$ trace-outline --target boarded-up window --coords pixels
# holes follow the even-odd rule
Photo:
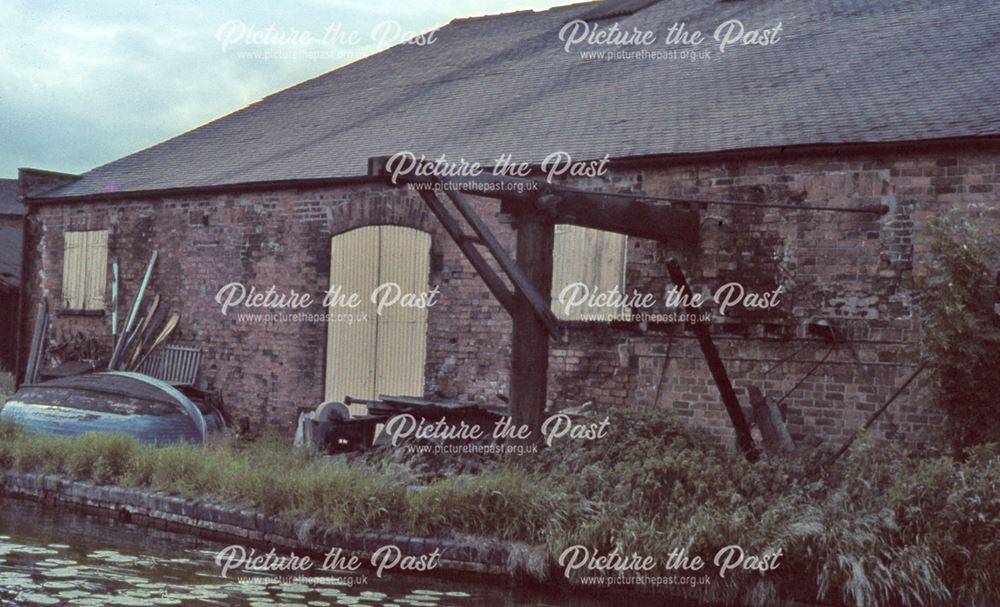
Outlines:
[[[621,310],[581,305],[572,307],[568,313],[565,306],[559,301],[560,295],[566,287],[575,283],[582,283],[590,293],[595,291],[608,292],[614,289],[625,292],[625,274],[627,237],[621,234],[571,225],[556,225],[553,258],[552,309],[558,319],[565,320],[585,320],[590,316],[606,318],[610,315],[623,315]]]
[[[345,397],[373,399],[382,394],[423,396],[424,388],[424,368],[426,356],[427,308],[387,305],[380,316],[371,298],[373,291],[381,285],[388,285],[383,292],[391,299],[394,293],[422,293],[428,290],[431,237],[426,232],[399,226],[369,226],[344,233],[331,239],[331,259],[330,286],[347,296],[356,292],[362,302],[356,308],[334,307],[327,310],[331,315],[328,331],[325,396],[327,400],[343,401]],[[351,415],[364,415],[367,411],[364,406],[351,405]]]
[[[64,233],[64,249],[62,287],[62,304],[64,309],[85,311],[94,310],[103,310],[106,285],[108,231],[103,229],[89,231],[68,231]]]

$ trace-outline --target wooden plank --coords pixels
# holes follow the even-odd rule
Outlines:
[[[735,431],[737,445],[749,461],[757,461],[759,455],[751,437],[749,425],[743,413],[723,362],[712,339],[708,325],[704,323],[694,323],[692,328],[709,368]],[[674,258],[667,261],[667,268],[671,279],[679,289],[683,298],[690,299],[692,292],[679,264]],[[697,315],[700,311],[689,304],[685,309],[688,314]]]
[[[112,343],[116,343],[118,338],[118,301],[119,279],[119,261],[116,256],[112,262],[112,300],[111,305]]]
[[[45,334],[47,330],[48,319],[47,300],[42,299],[37,306],[30,347],[24,379],[24,383],[31,384],[37,381],[39,367],[43,355]]]
[[[541,431],[547,395],[547,378],[549,359],[549,340],[545,325],[530,307],[524,303],[520,303],[512,315],[513,324],[510,387],[510,402],[512,422],[515,426],[527,426],[531,431],[530,442],[541,442]],[[516,252],[518,266],[539,292],[548,294],[551,290],[554,224],[550,222],[534,221],[519,218],[516,228],[517,239]]]
[[[109,370],[115,370],[124,354],[125,341],[130,335],[138,313],[144,294],[149,282],[158,256],[158,251],[154,250],[147,266],[143,280],[135,297],[128,316],[122,329],[121,333],[112,353],[111,359],[108,366]]]
[[[554,336],[558,333],[558,320],[552,312],[548,297],[539,292],[527,277],[510,257],[485,223],[471,207],[469,203],[460,193],[448,190],[447,195],[481,241],[487,248],[514,285],[517,291],[525,300],[542,322],[549,335]],[[550,289],[544,292],[549,293]]]
[[[795,444],[777,407],[765,397],[761,390],[755,386],[749,386],[748,392],[755,423],[760,430],[766,452],[773,454],[794,454],[796,450]]]

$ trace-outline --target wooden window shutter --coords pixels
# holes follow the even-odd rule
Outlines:
[[[86,232],[64,232],[64,247],[62,289],[62,305],[64,309],[75,310],[83,310],[84,300],[85,268],[84,262],[86,243]]]
[[[64,251],[62,285],[62,307],[68,310],[103,310],[107,275],[107,258],[108,236],[107,230],[95,230],[91,231],[68,231],[64,233]]]
[[[104,230],[87,232],[86,263],[86,285],[84,297],[84,310],[103,310],[107,276],[108,231]]]
[[[585,320],[584,315],[597,315],[606,317],[621,311],[583,306],[576,307],[568,314],[558,300],[560,294],[565,287],[574,283],[584,283],[591,290],[596,289],[606,292],[616,288],[625,292],[625,274],[627,237],[622,234],[570,225],[556,225],[553,252],[552,311],[561,320]]]

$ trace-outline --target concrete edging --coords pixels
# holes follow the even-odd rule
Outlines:
[[[527,572],[524,567],[538,548],[480,538],[424,538],[389,532],[351,532],[324,525],[313,519],[292,522],[236,504],[196,500],[157,491],[71,480],[61,476],[0,470],[0,495],[94,511],[104,511],[128,520],[138,521],[170,530],[191,533],[216,541],[232,541],[313,555],[322,555],[332,548],[341,547],[344,552],[368,561],[375,550],[389,544],[396,545],[404,556],[423,556],[439,549],[441,557],[436,572],[463,572],[507,577]]]

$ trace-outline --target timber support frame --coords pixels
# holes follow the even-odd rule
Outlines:
[[[370,158],[369,174],[397,187],[417,185],[416,191],[512,319],[510,401],[512,424],[529,428],[532,442],[540,442],[548,389],[549,340],[559,334],[560,323],[551,310],[554,235],[556,223],[570,224],[690,247],[697,245],[700,228],[699,212],[643,200],[639,197],[612,196],[549,184],[541,181],[498,175],[459,177],[396,175],[387,170],[388,158]],[[497,199],[502,202],[502,212],[511,215],[516,233],[516,256],[512,258],[473,207],[466,194]],[[442,191],[457,212],[457,218],[439,195]],[[483,246],[492,258],[494,265],[479,250]]]

